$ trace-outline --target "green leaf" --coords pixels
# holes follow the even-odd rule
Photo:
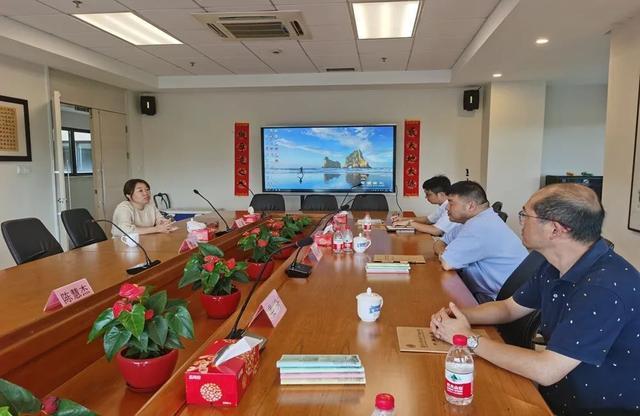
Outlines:
[[[150,339],[160,347],[164,345],[167,337],[168,329],[168,323],[166,319],[162,316],[156,315],[152,319],[147,325]]]
[[[9,414],[17,415],[21,413],[31,413],[38,412],[41,407],[41,402],[30,392],[22,387],[0,378],[0,406],[8,408]]]
[[[130,346],[135,346],[141,354],[142,353],[146,353],[148,349],[149,337],[149,335],[145,332],[139,335],[139,339],[133,338],[129,341]]]
[[[178,287],[181,288],[186,286],[200,279],[201,264],[195,256],[189,260],[185,266],[182,278],[179,282]]]
[[[206,256],[209,255],[220,257],[220,258],[224,257],[224,252],[221,250],[216,246],[210,244],[204,243],[199,243],[199,248],[201,253]]]
[[[121,348],[125,346],[132,336],[131,332],[119,326],[112,326],[106,333],[104,336],[103,341],[104,348],[107,360],[110,361],[113,357]]]
[[[115,321],[112,308],[108,308],[101,313],[97,318],[94,323],[88,337],[88,343],[93,341],[96,338],[101,335],[106,331],[107,327]]]
[[[241,270],[237,270],[232,274],[231,278],[236,281],[244,283],[246,283],[250,282],[249,278],[245,272]]]
[[[139,304],[135,304],[133,307],[131,312],[123,311],[117,319],[122,325],[122,326],[137,338],[138,338],[143,331],[144,327],[145,319],[145,309],[143,305]]]
[[[77,403],[67,399],[59,399],[58,404],[58,409],[55,415],[58,416],[97,416],[97,414],[93,412],[81,405]]]
[[[185,347],[184,346],[181,342],[178,336],[173,333],[170,332],[167,337],[166,343],[165,343],[164,347],[169,350],[176,349],[182,349]]]
[[[147,309],[153,309],[155,315],[159,315],[163,313],[167,304],[167,291],[160,291],[150,296],[146,303]]]
[[[177,307],[175,311],[167,316],[168,320],[168,324],[172,331],[176,334],[185,338],[192,339],[194,335],[193,328],[193,322],[188,310],[184,307]]]
[[[0,416],[12,416],[10,412],[9,411],[9,407],[7,406],[2,406],[4,407],[0,407]]]
[[[172,309],[178,306],[182,306],[186,307],[188,304],[188,302],[186,300],[182,299],[169,299],[167,302],[166,309]]]
[[[220,274],[218,273],[204,273],[202,274],[206,276],[202,279],[203,289],[203,290],[206,294],[210,294],[213,291],[220,280]]]

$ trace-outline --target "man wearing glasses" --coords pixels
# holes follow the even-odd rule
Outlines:
[[[561,415],[613,415],[640,414],[640,275],[634,267],[616,253],[600,235],[605,212],[595,193],[589,188],[576,184],[554,184],[546,187],[535,193],[527,202],[520,213],[523,239],[526,246],[541,253],[547,261],[510,299],[461,310],[451,303],[431,317],[431,329],[438,338],[451,342],[454,333],[469,336],[475,353],[496,365],[531,379],[541,385],[541,392],[555,413]],[[546,350],[535,351],[508,345],[475,336],[469,324],[497,324],[515,321],[535,310],[541,310],[541,333],[546,343]]]
[[[462,279],[479,302],[488,302],[494,300],[506,280],[528,254],[521,241],[490,206],[483,187],[474,181],[461,181],[452,185],[448,194],[448,216],[451,221],[462,225],[445,234],[442,239],[434,243],[434,251],[439,257],[444,270],[458,270]]]

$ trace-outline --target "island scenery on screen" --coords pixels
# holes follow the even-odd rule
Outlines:
[[[263,188],[265,192],[346,192],[359,185],[353,192],[394,192],[394,169],[395,125],[361,125],[363,126],[273,127],[262,127],[263,161]]]

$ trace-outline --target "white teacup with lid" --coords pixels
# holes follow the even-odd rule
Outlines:
[[[365,322],[373,322],[379,318],[384,299],[378,294],[372,292],[371,288],[367,288],[366,292],[361,293],[356,296],[357,302],[357,312],[360,319]]]
[[[358,253],[362,253],[367,250],[370,246],[371,244],[371,240],[366,237],[361,233],[360,232],[359,236],[353,238],[353,250]]]

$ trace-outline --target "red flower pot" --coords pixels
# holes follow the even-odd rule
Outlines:
[[[156,390],[162,386],[169,378],[174,370],[178,356],[178,351],[174,349],[168,353],[159,357],[144,359],[133,359],[124,357],[121,352],[117,354],[116,358],[119,369],[129,388],[134,391],[139,392],[151,392]]]
[[[286,248],[275,254],[274,254],[273,258],[276,259],[283,260],[288,258],[296,249],[295,245],[290,247]]]
[[[235,287],[231,294],[219,296],[215,295],[208,295],[201,292],[200,299],[202,304],[207,313],[210,318],[221,319],[227,318],[236,310],[241,298],[241,292]]]
[[[274,263],[272,259],[267,263],[260,263],[248,262],[248,266],[246,272],[250,280],[256,281],[260,274],[261,270],[264,264],[265,269],[262,275],[261,280],[265,280],[272,274],[274,267]]]

